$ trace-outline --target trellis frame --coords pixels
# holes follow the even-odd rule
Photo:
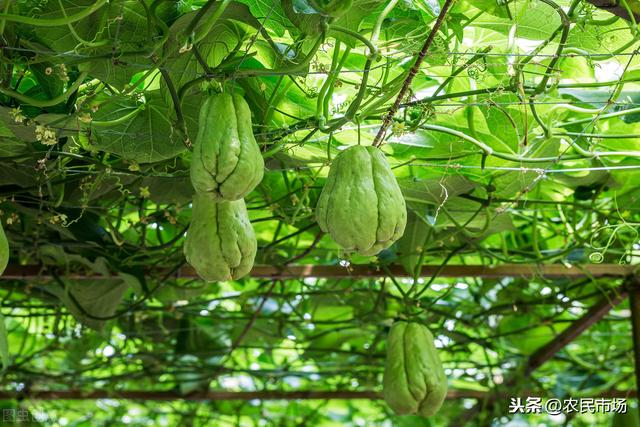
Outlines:
[[[588,328],[604,317],[614,307],[630,296],[637,381],[640,387],[640,322],[640,290],[633,266],[605,264],[580,266],[548,265],[515,265],[483,266],[452,265],[446,266],[424,266],[421,276],[499,278],[504,277],[542,277],[555,278],[570,277],[627,278],[621,288],[615,289],[597,303],[582,317],[574,322],[562,333],[527,359],[525,370],[527,376],[553,356]],[[22,393],[0,393],[0,398],[63,399],[87,399],[114,398],[152,400],[172,400],[176,399],[197,400],[304,399],[377,399],[381,396],[372,391],[354,392],[332,392],[310,391],[281,392],[277,391],[249,392],[209,392],[182,396],[172,392],[124,391],[120,392],[95,391],[88,393],[77,391],[44,391],[26,390]],[[286,280],[299,278],[356,279],[385,277],[388,273],[374,266],[351,266],[347,268],[338,266],[292,266],[288,267],[260,266],[255,268],[252,275],[257,278]],[[52,277],[51,271],[37,266],[10,266],[2,279],[29,280],[46,280]],[[601,0],[588,0],[591,4],[629,20],[629,12],[615,1]],[[449,392],[449,398],[464,398],[487,399],[492,403],[500,395],[456,390]],[[186,267],[176,272],[174,277],[197,278],[193,269]],[[388,271],[397,277],[410,277],[400,266],[389,266]],[[634,391],[614,391],[606,396],[636,396]],[[65,276],[74,279],[95,279],[95,276],[72,273]],[[470,417],[481,405],[477,406],[463,416]],[[635,20],[640,20],[640,16],[634,13]]]
[[[484,278],[524,277],[569,278],[582,278],[587,277],[600,278],[605,277],[622,278],[636,274],[637,266],[620,264],[584,264],[580,265],[550,264],[512,264],[490,265],[423,265],[419,277],[429,277],[434,276],[452,278],[473,277]],[[357,279],[386,277],[389,273],[395,277],[414,277],[400,265],[377,266],[373,265],[306,265],[276,266],[258,265],[253,268],[250,274],[252,278],[281,280],[306,278],[333,279]],[[86,280],[104,277],[80,272],[66,272],[62,269],[45,266],[31,265],[20,266],[16,265],[9,265],[0,280],[12,279],[19,280],[52,279],[52,272],[64,275],[67,279]],[[167,274],[171,277],[197,279],[198,275],[191,266],[185,266],[172,273],[170,268],[156,268],[147,272],[161,276]]]
[[[637,273],[637,266],[616,264],[587,264],[583,265],[541,264],[505,264],[501,265],[423,265],[419,277],[435,276],[453,278],[473,277],[484,278],[525,277],[565,278],[611,278],[624,279],[623,284],[611,290],[584,314],[550,342],[530,356],[522,367],[525,377],[529,377],[532,373],[585,331],[604,317],[614,308],[630,296],[634,345],[637,390],[613,390],[598,397],[631,397],[640,396],[640,277]],[[84,392],[80,390],[55,391],[39,390],[26,390],[20,393],[0,392],[0,398],[26,398],[40,400],[58,400],[99,399],[104,398],[142,400],[188,400],[199,401],[244,400],[367,399],[380,399],[380,394],[374,391],[270,391],[240,392],[210,391],[182,395],[176,392],[152,391],[100,391]],[[350,279],[381,278],[391,274],[398,277],[411,277],[401,265],[390,265],[384,269],[371,265],[338,266],[299,265],[295,266],[255,266],[250,275],[255,278],[279,280],[307,278],[328,279]],[[492,407],[498,398],[505,394],[462,390],[450,390],[447,399],[469,398],[479,400],[478,404],[460,416],[452,425],[463,423],[477,414],[483,406],[479,401],[484,401]],[[52,269],[35,265],[20,266],[10,265],[0,280],[46,280],[53,278]],[[192,267],[183,267],[175,273],[175,277],[198,278]],[[69,272],[66,277],[78,280],[90,280],[100,276]],[[516,380],[514,376],[502,383],[506,386],[514,385]],[[155,269],[156,273],[166,273],[167,269]]]

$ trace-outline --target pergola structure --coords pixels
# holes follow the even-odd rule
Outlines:
[[[148,425],[500,425],[511,418],[530,423],[608,426],[613,415],[564,413],[561,421],[546,414],[508,415],[510,398],[626,398],[632,411],[640,389],[640,142],[640,3],[635,1],[563,0],[352,1],[340,14],[321,1],[0,0],[0,222],[9,243],[9,265],[0,277],[0,399],[6,407],[43,411],[52,420],[111,424]],[[235,281],[206,282],[185,261],[183,246],[192,215],[191,151],[202,125],[199,110],[207,96],[222,92],[241,94],[251,110],[254,135],[265,163],[264,180],[244,198],[259,248],[251,275]],[[407,206],[408,221],[404,236],[372,258],[348,253],[318,227],[315,211],[332,159],[354,144],[379,146],[391,165]],[[431,329],[450,384],[446,403],[430,421],[396,416],[381,399],[387,333],[394,321],[410,319]]]

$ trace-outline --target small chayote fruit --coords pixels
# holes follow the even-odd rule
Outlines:
[[[407,222],[407,214],[405,201],[400,188],[383,153],[377,147],[356,145],[344,150],[333,160],[327,181],[320,195],[316,209],[316,217],[321,230],[328,233],[333,239],[348,252],[354,252],[366,256],[375,255],[392,244],[402,236]]]
[[[253,266],[257,248],[257,243],[254,231],[249,220],[244,200],[230,201],[217,201],[211,193],[197,193],[194,197],[192,207],[192,218],[186,237],[184,245],[184,251],[187,261],[196,271],[201,278],[208,281],[222,281],[238,279],[248,274]]]
[[[434,415],[441,407],[447,395],[447,379],[434,344],[434,338],[428,328],[421,324],[412,322],[398,321],[391,327],[387,342],[387,351],[383,383],[383,396],[388,405],[399,415],[413,414],[424,416]]]

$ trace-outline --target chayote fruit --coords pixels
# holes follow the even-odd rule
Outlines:
[[[187,261],[196,271],[201,278],[208,281],[223,281],[241,278],[250,272],[256,255],[257,243],[254,231],[249,220],[244,200],[230,201],[216,201],[215,196],[210,193],[196,193],[194,197],[192,207],[192,218],[186,237],[184,245],[184,251]]]
[[[447,380],[440,360],[434,345],[434,338],[428,328],[418,323],[399,321],[392,326],[387,341],[387,352],[383,382],[383,396],[388,405],[399,415],[414,414],[424,416],[434,415],[441,407],[447,395]]]
[[[4,232],[2,225],[0,223],[0,276],[4,271],[8,263],[9,259],[10,251],[8,241]]]
[[[316,217],[321,230],[327,233],[347,251],[367,256],[374,255],[391,245],[402,236],[407,222],[406,205],[400,188],[383,153],[377,147],[356,145],[349,148],[342,152],[333,160],[327,181],[320,195],[316,209]]]
[[[241,199],[254,189],[262,180],[264,172],[264,161],[252,131],[251,112],[245,100],[238,94],[221,93],[208,97],[200,109],[199,120],[200,127],[194,144],[190,172],[192,184],[197,193],[211,193],[219,199],[230,201]]]

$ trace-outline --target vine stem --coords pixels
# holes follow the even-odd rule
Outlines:
[[[268,289],[263,295],[255,311],[241,332],[233,341],[228,351],[223,359],[220,363],[219,368],[210,376],[215,379],[224,369],[224,364],[230,359],[232,354],[240,345],[248,333],[249,333],[267,301],[270,297],[274,289],[279,280],[272,280],[271,284]]]
[[[89,72],[81,72],[74,83],[69,86],[65,92],[49,100],[38,100],[13,90],[0,87],[0,93],[24,103],[37,108],[44,108],[56,105],[67,100],[72,94],[76,92],[87,76]]]
[[[179,132],[183,134],[183,142],[185,146],[188,150],[192,150],[192,143],[190,139],[188,134],[184,117],[182,111],[181,105],[181,101],[176,90],[167,70],[163,68],[158,68],[166,84],[173,102],[176,115],[176,126]]]
[[[4,33],[6,22],[6,21],[3,17],[1,20],[0,18],[0,38],[4,37]],[[10,1],[7,1],[4,6],[2,13],[2,15],[6,15],[8,14],[11,3]]]
[[[193,44],[200,42],[205,37],[206,37],[209,31],[222,15],[229,4],[231,0],[222,0],[218,2],[214,0],[209,0],[198,12],[194,18],[191,21],[185,31],[185,35],[188,37],[192,37],[191,42]],[[203,23],[204,31],[197,34],[195,33],[198,25],[203,19]],[[212,12],[210,16],[205,19],[205,16],[214,5],[217,6],[216,10]]]
[[[65,25],[78,21],[90,15],[105,5],[109,0],[98,0],[92,5],[84,9],[79,13],[69,16],[65,16],[62,18],[56,18],[40,19],[18,15],[5,13],[0,14],[0,19],[3,22],[12,22],[40,27],[53,27]]]
[[[386,131],[406,94],[409,89],[413,79],[417,73],[434,39],[443,23],[448,12],[455,0],[446,0],[439,14],[433,27],[419,53],[414,64],[410,70],[394,103],[383,120],[383,122],[373,142],[373,146],[378,147],[381,145]]]

